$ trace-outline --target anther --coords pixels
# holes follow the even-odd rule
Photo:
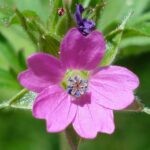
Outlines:
[[[74,76],[76,77],[71,77],[68,79],[68,83],[67,90],[68,94],[72,95],[73,96],[78,98],[79,97],[85,94],[87,90],[88,86],[88,81],[86,80],[81,79],[79,76]]]

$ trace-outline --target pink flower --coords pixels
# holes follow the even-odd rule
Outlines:
[[[87,36],[83,36],[76,28],[72,28],[67,34],[62,41],[60,49],[60,60],[50,55],[42,53],[33,54],[32,56],[28,58],[28,69],[19,75],[19,82],[25,87],[30,90],[38,93],[33,106],[33,114],[37,119],[46,119],[47,129],[48,132],[59,132],[64,130],[71,123],[76,132],[83,138],[95,138],[98,132],[111,134],[115,129],[114,123],[113,110],[119,110],[125,108],[132,103],[134,99],[134,95],[133,91],[138,87],[139,83],[138,77],[126,68],[117,66],[98,67],[98,66],[103,57],[105,50],[105,42],[101,33],[97,31],[94,31]]]

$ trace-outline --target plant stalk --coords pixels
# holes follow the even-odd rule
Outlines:
[[[71,150],[78,150],[79,145],[81,140],[81,138],[77,135],[72,126],[69,126],[65,131],[65,133],[68,143],[70,146]]]

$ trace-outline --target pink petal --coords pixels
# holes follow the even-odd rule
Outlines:
[[[92,115],[94,119],[95,125],[97,128],[98,132],[106,133],[108,134],[112,134],[114,132],[115,128],[114,122],[113,111],[109,109],[103,107],[95,103],[94,102],[91,106],[90,104],[90,108],[89,106]]]
[[[65,129],[72,121],[74,117],[76,112],[76,108],[77,108],[75,104],[71,103],[71,97],[61,89],[62,88],[55,85],[48,88],[41,92],[37,98],[33,106],[33,113],[34,117],[41,119],[46,119],[47,128],[48,132],[59,132]]]
[[[112,110],[107,109],[100,106],[94,103],[89,103],[82,105],[78,105],[77,112],[75,119],[73,121],[73,126],[77,133],[83,138],[90,139],[95,138],[98,132],[111,133],[114,131],[113,113]],[[90,99],[90,94],[83,98],[85,98],[89,101],[88,99]]]
[[[27,70],[19,74],[18,79],[21,85],[30,90],[38,93],[40,92],[45,88],[51,85],[51,83],[46,81],[43,79],[36,76],[35,75],[30,69]]]
[[[34,74],[40,78],[44,79],[42,80],[48,80],[46,81],[56,83],[60,82],[63,77],[64,73],[64,70],[60,61],[54,57],[50,55],[43,53],[35,53],[37,54],[33,54],[30,58],[29,56],[27,63],[28,61],[28,65],[34,73]]]
[[[95,99],[96,103],[105,107],[108,108],[117,110],[126,108],[126,107],[132,103],[134,99],[134,95],[133,90],[137,88],[139,84],[139,81],[137,76],[127,69],[123,67],[115,66],[109,66],[111,67],[106,67],[96,70],[91,77],[89,84],[89,90],[92,94],[92,98]]]
[[[103,37],[101,33],[97,31],[94,31],[87,36],[83,36],[76,28],[74,28],[70,30],[64,38],[61,45],[61,59],[67,68],[89,70],[94,69],[100,62],[104,54],[105,50],[105,42]]]

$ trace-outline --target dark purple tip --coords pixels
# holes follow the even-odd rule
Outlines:
[[[89,20],[82,18],[82,14],[84,10],[83,6],[81,4],[77,4],[76,7],[75,18],[77,25],[78,30],[85,36],[92,32],[95,28],[95,22],[91,20]]]

